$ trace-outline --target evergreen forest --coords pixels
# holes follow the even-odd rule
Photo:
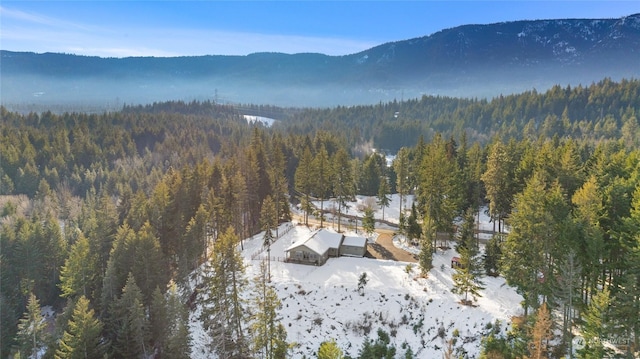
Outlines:
[[[307,217],[317,211],[310,201],[335,198],[342,204],[358,195],[377,196],[382,201],[388,194],[415,195],[413,210],[402,219],[399,230],[420,246],[419,265],[426,276],[441,234],[472,233],[473,220],[485,205],[495,226],[495,234],[480,251],[472,235],[461,235],[457,245],[466,269],[455,276],[456,289],[466,297],[481,288],[478,275],[503,276],[522,296],[523,317],[507,336],[494,333],[482,339],[482,358],[563,358],[572,353],[579,358],[638,357],[640,345],[640,80],[604,80],[584,87],[554,87],[544,92],[531,91],[487,100],[428,96],[368,106],[304,109],[243,105],[255,114],[272,114],[274,125],[248,121],[232,106],[210,102],[172,102],[124,106],[120,111],[95,114],[72,112],[19,113],[0,107],[0,357],[75,358],[189,358],[190,352],[189,312],[198,301],[203,308],[201,318],[220,358],[287,358],[291,340],[278,320],[279,301],[266,276],[247,279],[239,252],[244,239],[292,220],[291,206],[299,206]],[[378,342],[369,342],[360,357],[374,359],[376,346],[386,348],[386,333],[379,333]],[[571,346],[576,332],[586,340],[578,351]],[[193,282],[198,268],[210,274],[204,282]],[[53,307],[53,315],[42,318],[41,306]],[[340,352],[327,341],[321,352]],[[389,166],[384,154],[395,156]]]

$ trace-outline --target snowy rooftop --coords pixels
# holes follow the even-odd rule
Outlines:
[[[343,243],[343,245],[347,246],[360,247],[364,247],[366,243],[366,238],[358,236],[345,236]]]
[[[343,235],[326,229],[321,229],[313,236],[316,237],[330,248],[338,249],[342,241]]]

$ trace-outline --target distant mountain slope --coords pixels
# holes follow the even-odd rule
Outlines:
[[[377,102],[401,97],[415,97],[425,93],[470,97],[487,97],[535,88],[542,90],[554,84],[588,84],[606,77],[619,78],[640,76],[640,13],[618,19],[577,19],[522,21],[482,25],[467,25],[441,31],[429,36],[384,44],[359,53],[345,56],[330,56],[319,54],[304,54],[258,53],[245,56],[208,56],[163,58],[143,57],[116,59],[46,53],[41,54],[0,51],[3,103],[112,102],[116,99],[129,103],[148,102],[172,99],[212,99],[219,94],[221,100],[248,103],[267,103],[290,106],[319,106]]]

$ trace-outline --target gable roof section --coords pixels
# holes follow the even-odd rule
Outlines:
[[[316,238],[318,231],[314,231],[306,240],[296,242],[289,246],[285,251],[288,252],[299,247],[304,246],[313,251],[318,255],[322,255],[328,251],[329,247],[325,244],[320,241]]]
[[[343,235],[341,234],[324,229],[319,229],[314,236],[316,238],[320,241],[326,244],[329,248],[338,249],[342,243],[342,239]]]
[[[367,239],[365,237],[355,236],[345,236],[342,245],[346,246],[359,247],[365,247]]]
[[[303,241],[299,241],[294,243],[284,251],[288,252],[303,245],[321,256],[331,248],[339,249],[340,245],[342,241],[342,236],[341,234],[325,230],[326,229],[321,229],[312,233],[310,237]]]

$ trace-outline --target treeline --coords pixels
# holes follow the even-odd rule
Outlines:
[[[488,143],[494,136],[518,139],[536,139],[540,136],[549,137],[555,136],[597,141],[628,136],[629,127],[635,125],[630,120],[640,111],[640,80],[623,80],[617,83],[608,79],[587,86],[567,87],[555,86],[542,94],[534,90],[519,94],[498,97],[491,100],[477,99],[464,99],[430,96],[398,102],[383,103],[373,106],[338,107],[329,109],[307,110],[280,124],[288,131],[300,134],[315,130],[324,130],[342,134],[352,148],[363,143],[372,142],[376,148],[385,149],[395,152],[403,146],[413,146],[421,136],[429,141],[437,133],[458,138],[466,131],[470,142]]]
[[[169,103],[98,115],[49,113],[20,115],[0,107],[0,191],[2,202],[0,309],[2,358],[19,349],[25,356],[45,347],[47,357],[66,357],[82,343],[99,343],[94,357],[138,357],[152,354],[169,357],[189,346],[185,330],[157,331],[160,327],[183,328],[185,313],[177,309],[190,300],[220,299],[230,311],[210,313],[204,320],[212,338],[232,338],[231,343],[214,339],[215,350],[238,358],[258,350],[278,356],[286,335],[275,323],[263,337],[250,338],[248,328],[257,320],[276,320],[241,317],[239,293],[232,290],[244,278],[233,251],[245,238],[290,219],[290,203],[299,203],[307,214],[313,213],[312,200],[338,199],[338,214],[355,194],[377,196],[381,205],[388,193],[416,194],[415,208],[401,220],[402,230],[422,246],[421,267],[427,273],[439,233],[453,233],[456,218],[473,216],[486,203],[499,233],[486,246],[484,265],[488,274],[502,274],[523,296],[526,315],[544,305],[563,315],[563,335],[559,353],[567,349],[575,325],[593,337],[593,346],[612,336],[627,339],[624,349],[629,355],[638,349],[640,294],[640,194],[637,110],[638,96],[623,96],[622,90],[637,93],[637,81],[603,82],[586,89],[554,89],[541,96],[533,92],[490,101],[424,98],[419,100],[365,107],[306,111],[309,121],[294,120],[272,128],[249,124],[226,107],[211,103],[189,105]],[[441,134],[431,126],[427,137],[411,131],[410,146],[401,147],[391,167],[381,154],[362,150],[359,132],[373,131],[371,119],[385,112],[396,122],[377,119],[376,126],[403,126],[404,116],[423,102],[439,108],[424,118],[452,119]],[[544,109],[572,113],[571,94],[588,93],[581,121],[559,121],[563,131],[584,124],[611,121],[608,136],[586,135],[582,132],[545,131],[546,117],[527,134],[502,131],[508,117],[523,108],[519,101]],[[512,336],[488,338],[484,351],[510,357],[530,355],[531,324]],[[205,290],[221,290],[198,296],[189,275],[204,262],[217,279],[235,273],[229,280],[208,282]],[[51,305],[58,313],[53,333],[35,335],[39,305]],[[463,119],[461,106],[466,111],[477,110],[488,132],[481,136],[455,121]],[[554,94],[565,99],[555,106],[544,101]],[[280,342],[262,346],[265,336],[278,337]],[[255,305],[276,309],[276,301]],[[507,236],[500,231],[505,223],[511,228]],[[87,333],[77,332],[81,322],[86,324]],[[589,347],[586,353],[607,349]]]

